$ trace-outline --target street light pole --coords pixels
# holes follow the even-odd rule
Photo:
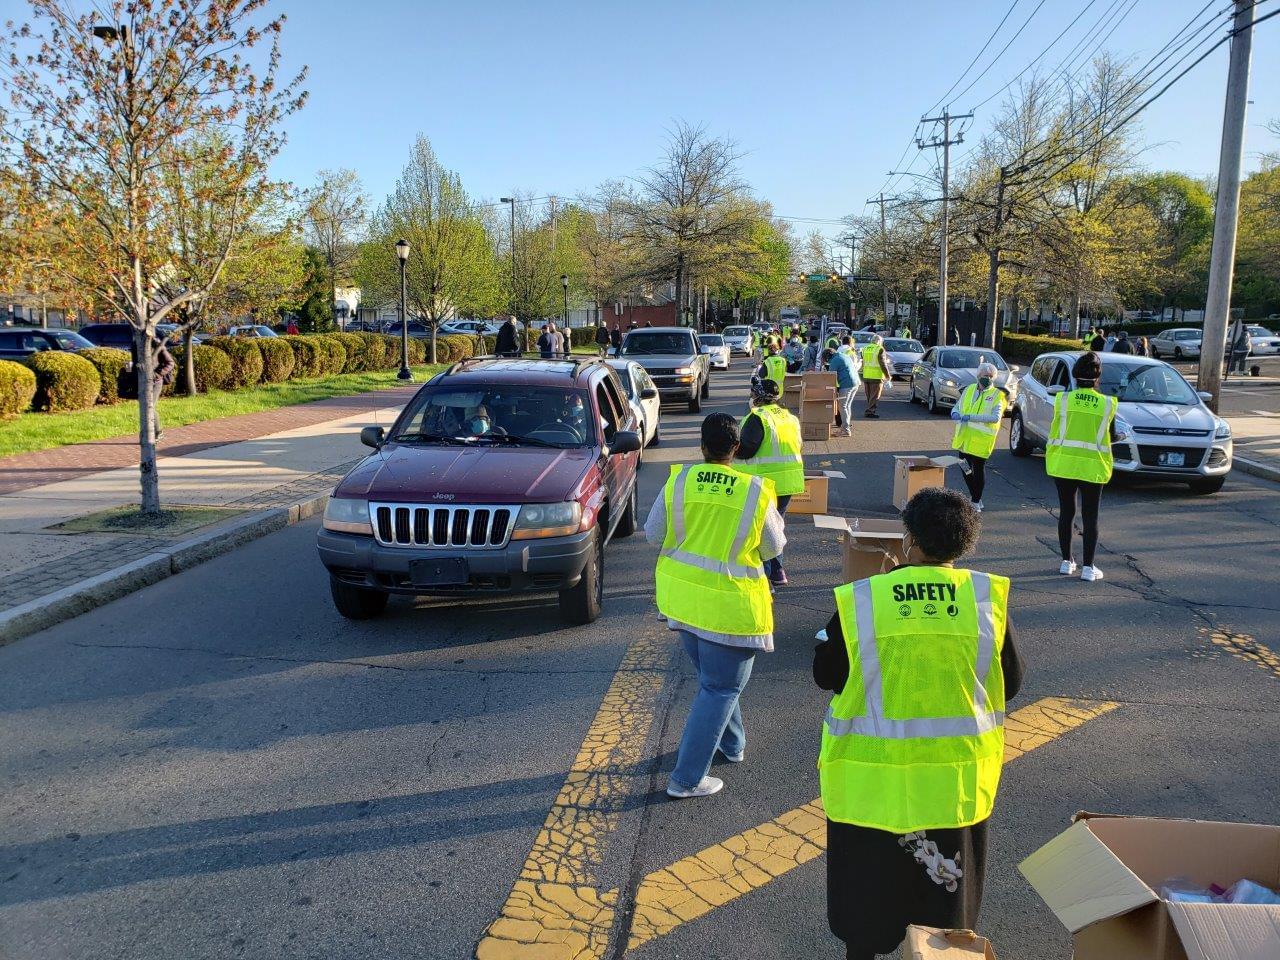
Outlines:
[[[398,259],[400,279],[400,299],[399,310],[401,330],[401,368],[397,375],[398,379],[408,382],[412,380],[412,375],[408,365],[407,297],[406,269],[410,246],[407,240],[401,238],[395,245],[396,254]]]
[[[562,274],[560,278],[562,285],[564,302],[563,317],[563,324],[567,332],[569,326],[568,313],[568,295],[569,279],[566,275]]]

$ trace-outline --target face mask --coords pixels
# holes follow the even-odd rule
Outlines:
[[[470,428],[472,433],[477,435],[482,434],[488,431],[490,427],[490,423],[487,419],[475,418],[470,423]]]
[[[984,390],[990,387],[993,381],[991,377],[979,377],[977,381],[979,386]]]

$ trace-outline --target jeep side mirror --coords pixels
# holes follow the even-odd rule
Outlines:
[[[609,455],[612,456],[640,451],[643,447],[638,433],[631,431],[618,431],[609,447]]]
[[[641,390],[640,395],[640,399],[653,399],[659,396],[657,389],[653,387],[647,387]]]
[[[365,426],[360,433],[360,439],[361,443],[369,447],[376,449],[380,448],[385,442],[385,432],[383,428],[379,426]]]

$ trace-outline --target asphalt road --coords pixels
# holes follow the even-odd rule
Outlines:
[[[393,601],[382,620],[353,625],[335,615],[314,550],[315,523],[296,526],[0,651],[0,955],[8,960],[469,957],[499,914],[584,743],[627,652],[648,644],[647,693],[626,711],[642,719],[592,858],[590,885],[619,892],[616,929],[599,955],[639,957],[836,958],[843,954],[825,927],[825,869],[819,856],[627,952],[635,890],[657,871],[813,800],[818,791],[814,761],[826,699],[808,677],[813,634],[830,616],[839,548],[803,517],[791,518],[787,558],[792,584],[777,595],[777,652],[760,657],[744,700],[749,743],[744,765],[716,767],[727,788],[712,800],[671,802],[662,793],[694,684],[652,608],[653,549],[637,537],[611,545],[606,560],[607,612],[592,628],[564,628],[553,598],[529,597],[488,604]],[[1014,460],[1003,449],[990,467],[983,538],[972,565],[1008,575],[1029,676],[1015,707],[1058,696],[1119,705],[1007,765],[997,810],[981,928],[1008,957],[1068,958],[1068,938],[1014,868],[1080,810],[1275,822],[1280,710],[1279,488],[1239,474],[1215,497],[1194,497],[1181,487],[1125,483],[1106,491],[1099,560],[1108,579],[1093,585],[1056,575],[1055,499],[1040,458]],[[898,388],[878,421],[857,421],[854,438],[808,460],[849,477],[833,483],[832,513],[888,517],[892,454],[946,449],[951,423],[907,404]],[[671,408],[642,473],[646,509],[673,462],[694,456],[697,418]],[[711,409],[743,410],[745,364],[716,376]]]

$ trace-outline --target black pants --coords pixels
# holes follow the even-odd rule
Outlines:
[[[1093,565],[1098,533],[1098,513],[1103,484],[1062,478],[1055,478],[1058,493],[1060,510],[1058,522],[1058,533],[1062,559],[1070,561],[1073,526],[1076,510],[1076,494],[1079,493],[1083,531],[1083,565],[1089,566]]]
[[[960,456],[969,466],[970,472],[962,474],[971,496],[971,500],[976,503],[981,501],[985,486],[985,471],[986,459],[967,453],[962,452]]]

